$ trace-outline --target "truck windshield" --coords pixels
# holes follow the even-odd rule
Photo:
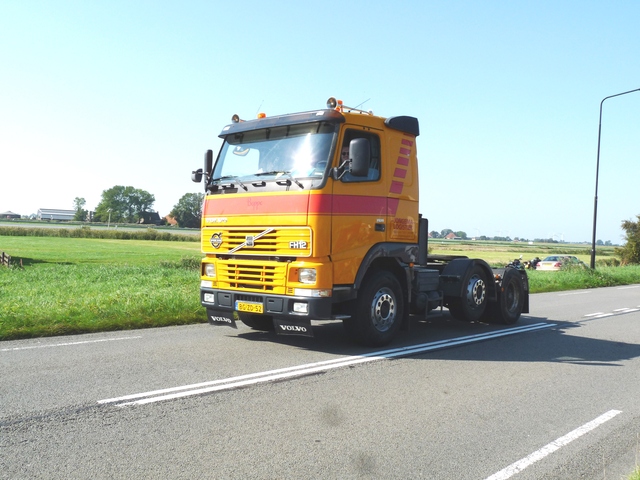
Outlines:
[[[282,126],[227,135],[214,168],[213,180],[233,178],[250,180],[254,177],[264,180],[286,174],[294,178],[322,177],[326,169],[336,128],[334,124],[325,122]]]

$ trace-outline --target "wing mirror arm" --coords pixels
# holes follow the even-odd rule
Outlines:
[[[192,181],[196,183],[200,183],[204,175],[205,185],[205,192],[206,190],[212,175],[213,165],[213,153],[210,149],[205,152],[204,164],[204,168],[198,169],[192,172],[191,177]]]

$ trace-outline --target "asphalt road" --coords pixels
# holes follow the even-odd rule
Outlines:
[[[446,313],[419,321],[382,352],[350,345],[337,322],[327,322],[315,328],[316,338],[293,337],[201,325],[7,342],[0,342],[0,478],[78,478],[379,479],[618,479],[632,470],[640,456],[640,285],[531,296],[531,312],[515,326],[503,327],[456,322]]]

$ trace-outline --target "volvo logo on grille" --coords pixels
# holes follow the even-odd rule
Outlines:
[[[213,247],[217,249],[221,246],[222,242],[222,233],[213,233],[211,237],[210,242]]]
[[[246,236],[245,245],[248,247],[254,247],[255,243],[255,237],[253,236]]]

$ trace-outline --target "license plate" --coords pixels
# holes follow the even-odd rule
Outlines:
[[[235,301],[235,308],[237,311],[262,314],[264,312],[262,303],[245,302]]]

